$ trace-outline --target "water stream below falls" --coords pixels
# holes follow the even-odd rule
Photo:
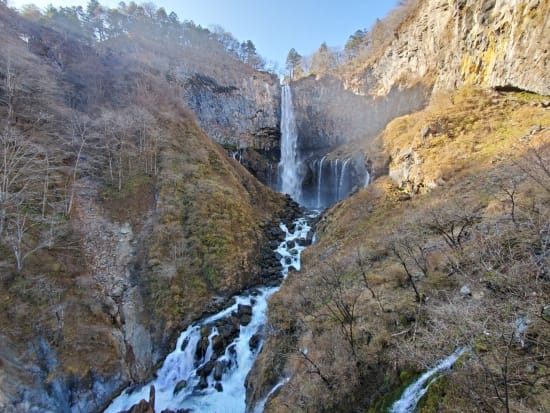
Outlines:
[[[127,390],[117,397],[105,411],[105,413],[116,413],[127,410],[143,399],[148,400],[150,385],[155,386],[155,412],[161,412],[166,409],[175,411],[188,409],[194,412],[206,412],[228,413],[245,412],[245,380],[262,346],[263,340],[263,332],[266,321],[268,300],[280,287],[261,287],[235,297],[234,304],[220,312],[195,323],[185,330],[178,339],[174,351],[167,356],[162,367],[158,371],[154,380],[136,389]],[[300,255],[303,250],[310,227],[306,218],[301,218],[294,222],[294,232],[290,231],[283,223],[279,225],[285,233],[285,238],[275,251],[280,257],[283,278],[287,276],[290,266],[300,271]]]

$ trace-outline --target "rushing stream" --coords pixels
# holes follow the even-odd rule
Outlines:
[[[148,399],[150,386],[154,384],[156,393],[155,411],[160,412],[167,408],[174,411],[189,409],[194,412],[244,412],[246,408],[245,403],[245,380],[262,346],[268,298],[277,291],[279,287],[261,287],[235,297],[234,304],[222,311],[206,318],[192,325],[179,336],[174,351],[168,355],[154,380],[137,389],[127,390],[112,402],[105,412],[114,413],[129,409],[141,400]],[[283,277],[287,276],[290,266],[300,271],[300,255],[304,248],[310,227],[305,217],[295,221],[294,232],[290,232],[284,224],[279,224],[285,235],[285,240],[281,242],[276,250],[283,268],[282,273]]]

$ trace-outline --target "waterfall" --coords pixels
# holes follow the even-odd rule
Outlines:
[[[430,385],[437,380],[438,376],[428,382],[436,374],[451,368],[459,357],[468,349],[466,348],[460,348],[451,355],[437,363],[434,367],[421,375],[420,378],[406,388],[400,399],[395,402],[390,409],[390,413],[413,413],[418,402],[427,391]]]
[[[281,188],[281,192],[290,195],[295,201],[300,202],[301,192],[300,160],[298,155],[297,146],[297,141],[298,137],[292,101],[291,89],[289,85],[283,85],[282,89],[281,106],[281,159],[279,165]]]
[[[264,411],[265,405],[270,397],[281,387],[289,381],[289,378],[284,378],[282,381],[278,382],[262,400],[257,404],[253,411],[253,413],[261,413]]]
[[[324,208],[348,196],[353,185],[352,181],[353,177],[350,167],[352,159],[348,158],[343,160],[338,158],[327,160],[327,156],[323,156],[320,160],[316,160],[310,163],[310,169],[313,177],[312,182],[314,185],[309,187],[312,194],[309,199],[305,199],[304,202],[307,206],[319,209]]]
[[[345,181],[345,176],[346,168],[350,160],[350,158],[346,159],[345,159],[342,165],[342,167],[340,177],[338,184],[337,195],[338,200],[340,200],[344,195],[344,190],[343,192]]]
[[[319,162],[318,166],[317,187],[317,208],[321,208],[322,206],[321,199],[322,179],[323,163],[326,157],[323,157]]]
[[[155,404],[155,411],[159,412],[168,409],[175,411],[190,409],[195,412],[244,412],[246,408],[245,397],[245,380],[263,344],[264,327],[266,322],[268,299],[277,291],[279,287],[261,287],[235,297],[231,306],[188,327],[178,338],[174,351],[167,356],[162,366],[157,372],[154,380],[135,389],[126,390],[110,404],[104,413],[115,413],[129,409],[143,399],[147,400],[150,386],[155,386],[156,393]],[[300,254],[305,248],[304,244],[310,227],[305,217],[295,221],[293,233],[283,224],[279,224],[286,237],[275,250],[280,258],[282,268],[281,275],[285,278],[291,266],[300,271]],[[263,402],[279,387],[285,383],[284,379],[280,384],[273,389]],[[259,411],[264,406],[260,402]]]

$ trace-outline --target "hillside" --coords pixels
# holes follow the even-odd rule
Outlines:
[[[548,361],[544,355],[549,345],[547,305],[548,294],[550,198],[548,164],[550,157],[550,117],[544,97],[529,94],[492,92],[479,89],[462,89],[431,104],[426,110],[394,120],[377,139],[390,160],[389,176],[383,176],[325,212],[317,228],[317,242],[304,252],[304,270],[291,276],[271,303],[271,333],[249,382],[252,399],[262,393],[261,382],[271,387],[283,376],[291,379],[269,402],[265,411],[384,411],[416,374],[461,346],[470,348],[453,373],[434,385],[418,411],[547,411]],[[431,132],[423,137],[422,128],[431,124]]]
[[[0,103],[0,145],[2,186],[0,192],[0,411],[98,411],[123,386],[145,380],[172,346],[179,331],[196,318],[224,304],[232,294],[259,283],[272,274],[256,270],[265,257],[266,229],[285,215],[287,201],[261,184],[201,129],[186,100],[189,95],[186,80],[198,72],[230,84],[253,75],[273,83],[272,78],[235,58],[201,29],[185,26],[173,20],[160,31],[157,20],[145,20],[125,34],[111,33],[99,42],[90,37],[82,23],[67,25],[67,15],[23,17],[0,4]],[[163,51],[158,48],[159,41],[183,29],[185,44],[165,40]],[[224,77],[212,72],[213,63],[225,65]]]

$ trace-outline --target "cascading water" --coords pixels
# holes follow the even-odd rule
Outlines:
[[[326,157],[323,157],[319,162],[318,166],[317,185],[317,203],[316,207],[321,209],[322,205],[321,191],[322,189],[322,179],[323,163]]]
[[[322,209],[348,196],[355,185],[357,185],[357,171],[352,166],[352,158],[326,160],[326,156],[316,161],[309,165],[312,175],[312,183],[314,183],[310,189],[309,202],[307,198],[303,201],[307,206]]]
[[[154,380],[135,390],[127,390],[112,402],[104,413],[116,413],[129,409],[141,400],[148,399],[149,389],[152,384],[155,388],[155,411],[190,409],[195,412],[244,412],[246,408],[245,401],[245,380],[261,348],[263,331],[266,320],[268,298],[277,291],[279,287],[262,287],[236,297],[233,305],[192,325],[180,335],[174,351],[168,355]],[[305,217],[295,221],[293,233],[283,224],[279,225],[286,237],[275,251],[281,258],[282,276],[286,277],[291,266],[300,271],[300,255],[305,247],[307,235],[311,229]]]
[[[345,180],[346,174],[346,168],[350,160],[349,158],[345,159],[342,165],[342,167],[340,177],[338,182],[337,195],[337,199],[342,199],[345,194],[344,191],[344,186],[346,182]]]
[[[365,180],[364,187],[367,187],[369,185],[370,181],[370,174],[367,169],[365,172]]]
[[[289,85],[282,85],[281,108],[281,159],[279,165],[279,174],[281,182],[281,192],[289,195],[297,202],[301,202],[301,183],[300,168],[301,162],[298,155],[297,144],[298,137],[292,101],[291,89]]]
[[[433,368],[424,373],[413,383],[405,389],[400,399],[395,402],[390,409],[390,413],[413,413],[418,402],[427,391],[431,384],[438,379],[437,374],[452,367],[456,361],[468,348],[460,348],[451,355],[437,363]]]

